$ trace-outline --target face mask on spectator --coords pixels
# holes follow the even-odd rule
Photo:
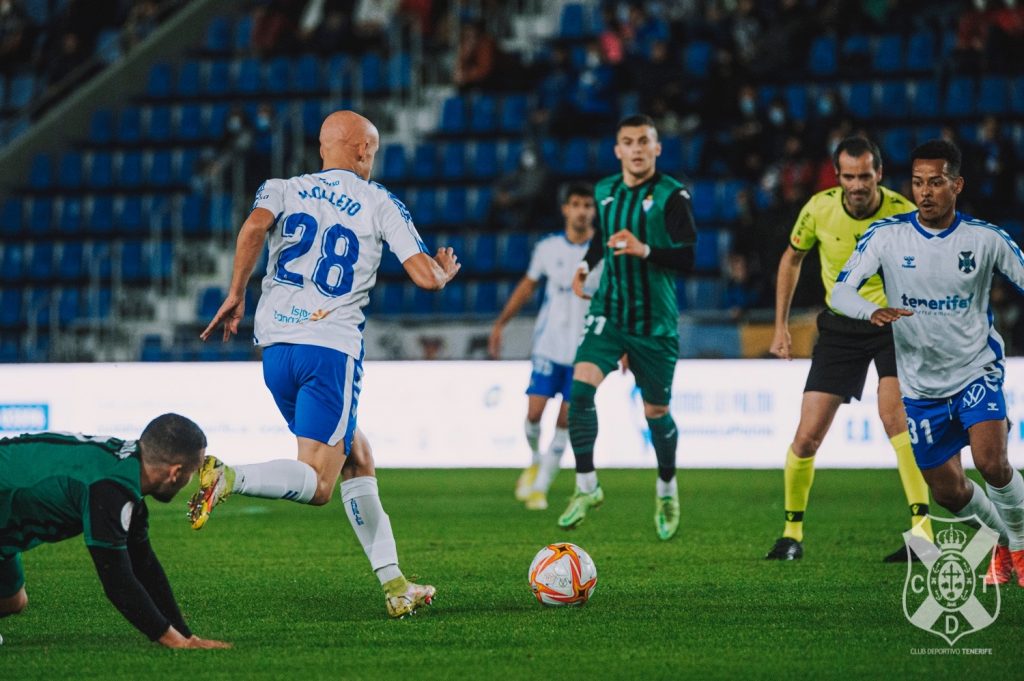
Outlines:
[[[835,108],[834,101],[829,97],[823,97],[818,100],[818,111],[820,116],[825,117],[831,116],[834,112]]]
[[[785,122],[785,111],[779,107],[772,107],[769,111],[768,118],[773,125],[780,126]]]
[[[752,116],[755,112],[755,103],[753,98],[748,97],[744,97],[740,99],[739,107],[744,116]]]

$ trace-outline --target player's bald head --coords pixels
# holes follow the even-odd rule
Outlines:
[[[345,168],[353,170],[365,178],[368,178],[373,159],[379,145],[379,133],[373,123],[356,112],[346,110],[332,113],[324,121],[321,127],[319,138],[321,155],[325,168]]]

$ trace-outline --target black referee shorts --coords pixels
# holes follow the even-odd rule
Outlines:
[[[861,400],[869,364],[873,361],[879,378],[897,375],[894,345],[891,326],[878,327],[865,320],[852,319],[838,315],[830,310],[825,310],[817,317],[818,339],[813,350],[811,366],[804,391],[822,392],[841,396],[845,404],[854,399]]]

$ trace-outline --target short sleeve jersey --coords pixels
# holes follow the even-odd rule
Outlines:
[[[675,178],[656,172],[650,179],[634,187],[626,186],[622,173],[602,179],[595,188],[598,224],[597,234],[602,240],[604,267],[599,286],[592,299],[589,314],[604,317],[626,333],[644,336],[678,336],[677,272],[644,259],[631,256],[615,256],[607,244],[609,235],[624,229],[634,233],[640,241],[654,248],[666,248],[695,245],[697,236],[692,214],[690,190]]]
[[[58,433],[41,433],[0,440],[0,558],[24,551],[44,542],[51,543],[82,534],[87,545],[92,547],[124,549],[130,536],[144,538],[146,533],[147,513],[140,489],[140,461],[136,441]]]
[[[262,282],[262,292],[255,315],[255,344],[262,346],[283,343],[315,345],[335,349],[357,358],[362,357],[364,316],[363,311],[376,278],[385,243],[401,262],[426,250],[406,207],[382,185],[367,181],[349,170],[331,169],[285,179],[269,179],[258,189],[253,208],[264,208],[276,216],[268,240],[269,255],[267,270]]]
[[[590,302],[575,295],[572,289],[572,282],[577,268],[586,253],[589,242],[574,244],[563,234],[553,234],[539,241],[534,248],[526,276],[533,281],[545,280],[544,299],[536,321],[533,339],[532,354],[562,365],[572,365],[583,329],[583,320]]]
[[[821,266],[821,273],[825,294],[825,304],[831,308],[832,289],[841,270],[853,251],[857,241],[872,223],[880,219],[915,210],[914,204],[898,193],[880,186],[881,203],[875,213],[862,219],[857,219],[848,213],[843,203],[843,189],[838,186],[818,193],[811,197],[803,207],[791,232],[790,245],[796,250],[809,251],[817,245]],[[885,295],[881,279],[874,275],[859,292],[864,299],[885,307]]]

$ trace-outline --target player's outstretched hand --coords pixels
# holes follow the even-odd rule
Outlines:
[[[620,230],[610,236],[607,243],[608,247],[614,249],[613,253],[615,256],[624,255],[631,255],[642,258],[646,253],[645,245],[629,230]]]
[[[787,328],[777,328],[770,346],[770,352],[777,357],[788,360],[792,359],[791,353],[792,345],[792,340],[791,335]]]
[[[894,322],[900,318],[913,315],[913,311],[900,308],[880,308],[873,312],[870,318],[870,322],[875,325],[880,327]]]
[[[454,249],[450,247],[440,247],[437,252],[434,259],[442,269],[445,275],[445,283],[451,281],[461,268],[461,264],[457,262],[457,257],[454,252]]]
[[[582,268],[578,268],[575,272],[572,283],[572,287],[573,291],[578,297],[589,300],[592,297],[585,293],[584,287],[587,276],[587,272]]]
[[[499,359],[501,350],[502,343],[503,325],[496,323],[492,329],[488,341],[488,354],[491,359]]]
[[[239,325],[244,315],[245,305],[244,297],[231,294],[225,300],[210,323],[200,335],[203,342],[207,340],[219,324],[224,323],[223,336],[223,341],[227,342],[233,335],[237,334]]]

